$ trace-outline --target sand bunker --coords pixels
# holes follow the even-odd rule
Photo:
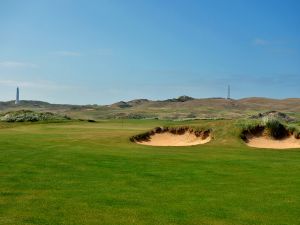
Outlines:
[[[300,139],[297,139],[293,136],[289,136],[282,139],[277,140],[269,137],[264,136],[260,135],[262,136],[251,136],[247,138],[246,144],[249,146],[258,148],[262,148],[281,149],[296,148],[300,148]]]
[[[246,130],[242,131],[241,138],[245,141],[248,146],[259,148],[280,149],[300,148],[300,137],[295,127],[294,129],[288,128],[280,123],[275,121],[270,125],[265,126],[261,125],[258,125]]]
[[[187,146],[198,145],[208,143],[212,139],[210,130],[200,131],[196,131],[190,128],[186,127],[182,127],[178,128],[156,128],[153,130],[144,134],[138,135],[131,138],[132,141],[139,144],[155,146]]]
[[[180,134],[164,133],[158,133],[160,134],[155,134],[151,136],[150,140],[146,141],[139,141],[135,143],[156,146],[187,146],[203,144],[207,143],[211,140],[210,136],[204,139],[201,138],[192,133],[187,133],[179,135]]]

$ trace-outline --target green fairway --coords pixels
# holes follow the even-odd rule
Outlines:
[[[234,120],[207,121],[175,122],[152,120],[113,120],[94,123],[78,122],[44,123],[38,124],[6,123],[0,124],[0,225],[37,224],[56,225],[54,224],[149,225],[187,224],[220,225],[300,225],[300,149],[284,150],[257,149],[246,146],[239,137],[239,131]],[[214,139],[209,144],[186,147],[158,147],[138,145],[129,141],[130,137],[158,126],[178,125],[181,124],[212,128]]]

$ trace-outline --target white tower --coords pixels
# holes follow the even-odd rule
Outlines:
[[[230,85],[228,85],[227,94],[227,99],[230,99],[231,98],[230,93]]]
[[[19,87],[17,87],[16,92],[16,97],[15,104],[19,104]]]

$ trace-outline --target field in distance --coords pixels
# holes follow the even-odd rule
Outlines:
[[[57,123],[0,123],[0,224],[8,225],[25,224],[86,224],[159,225],[177,224],[232,225],[274,224],[289,225],[299,224],[300,204],[299,178],[300,174],[300,149],[286,150],[259,149],[248,147],[239,137],[239,130],[235,120],[197,121],[176,122],[155,120],[111,120],[94,123],[69,121]],[[188,125],[211,128],[213,132],[213,140],[203,145],[184,147],[159,147],[139,145],[129,141],[130,137],[158,126],[170,126],[173,125]]]

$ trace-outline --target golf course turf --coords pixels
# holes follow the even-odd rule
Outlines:
[[[212,225],[296,225],[300,223],[300,149],[290,149],[280,150],[253,148],[247,146],[239,136],[240,131],[234,120],[196,121],[175,122],[154,120],[113,120],[94,123],[82,122],[40,123],[0,123],[0,225],[38,224],[49,225],[59,224],[144,225],[195,224]],[[204,145],[177,147],[163,147],[139,145],[130,141],[130,137],[158,126],[169,126],[171,125],[190,125],[213,129],[213,140]]]

